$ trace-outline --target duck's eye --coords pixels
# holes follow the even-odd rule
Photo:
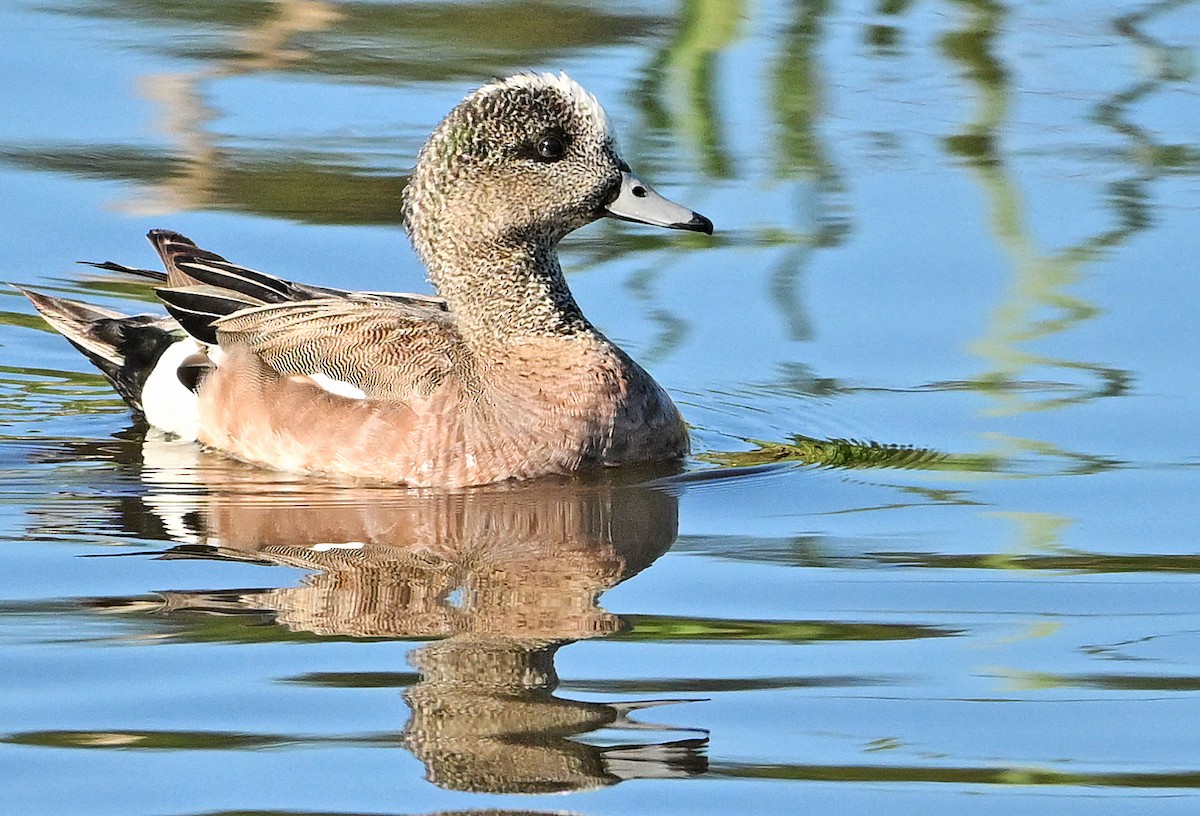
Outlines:
[[[536,144],[536,149],[537,157],[543,161],[555,161],[563,157],[565,153],[565,145],[563,139],[556,135],[545,135]]]

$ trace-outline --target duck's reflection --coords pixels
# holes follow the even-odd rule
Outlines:
[[[405,694],[412,713],[403,735],[406,746],[425,764],[429,780],[446,788],[496,792],[547,792],[610,785],[625,779],[692,775],[705,771],[704,736],[661,742],[629,739],[618,745],[592,745],[574,738],[601,728],[659,732],[670,729],[630,721],[630,711],[668,701],[593,703],[556,696],[555,654],[565,643],[619,632],[623,622],[597,605],[600,593],[644,569],[671,546],[677,536],[677,497],[636,483],[660,474],[613,472],[588,480],[512,485],[453,493],[418,492],[271,481],[259,486],[249,469],[192,461],[194,448],[159,443],[146,447],[143,480],[157,487],[145,498],[178,543],[165,556],[243,560],[313,569],[296,587],[217,592],[162,592],[165,611],[266,614],[290,630],[326,635],[431,640],[409,654],[422,679]],[[178,482],[199,474],[207,486],[199,501]],[[213,484],[213,469],[230,477],[225,484]]]

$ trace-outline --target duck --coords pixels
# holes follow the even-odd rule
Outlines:
[[[568,286],[555,249],[564,236],[603,217],[712,235],[711,220],[664,197],[638,178],[618,153],[613,128],[598,99],[565,74],[521,73],[483,85],[469,94],[443,118],[422,147],[404,193],[403,216],[408,235],[437,295],[360,292],[292,282],[233,263],[174,231],[157,229],[147,235],[166,271],[102,262],[93,266],[151,279],[167,314],[132,315],[19,287],[46,321],[96,365],[137,416],[158,431],[264,468],[331,478],[419,487],[468,487],[625,465],[679,460],[689,452],[688,430],[673,400],[647,372],[585,317]]]

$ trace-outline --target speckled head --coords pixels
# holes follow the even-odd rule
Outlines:
[[[564,235],[601,217],[608,216],[667,227],[711,232],[711,221],[660,196],[636,178],[618,155],[608,118],[594,97],[565,75],[522,74],[486,85],[470,94],[442,120],[422,149],[405,197],[406,228],[432,282],[454,316],[457,332],[472,349],[499,348],[517,337],[594,335],[595,331],[571,296],[554,248]]]
[[[670,203],[635,178],[616,152],[615,139],[606,114],[594,96],[564,74],[520,74],[484,86],[467,96],[442,120],[421,151],[406,196],[406,219],[412,239],[436,277],[435,261],[449,249],[533,242],[551,247],[566,234],[604,215],[671,227],[711,231],[711,223],[687,209]],[[622,197],[629,199],[630,207],[620,205]]]
[[[509,234],[535,230],[553,241],[602,215],[602,206],[617,194],[621,170],[607,116],[594,97],[565,75],[521,74],[483,86],[464,99],[443,119],[423,148],[406,196],[406,221],[416,243],[428,232],[435,240],[442,231],[453,229],[464,240],[476,237],[492,242]]]

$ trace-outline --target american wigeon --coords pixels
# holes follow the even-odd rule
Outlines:
[[[566,473],[590,466],[675,459],[688,452],[687,430],[672,400],[649,375],[587,320],[569,291],[555,249],[564,235],[603,216],[711,234],[711,221],[662,197],[634,176],[616,152],[610,123],[595,98],[566,76],[522,74],[486,85],[470,94],[445,117],[423,147],[405,194],[406,229],[441,298],[343,291],[288,282],[231,263],[176,233],[156,230],[148,235],[166,267],[166,275],[107,263],[101,267],[152,276],[166,284],[157,290],[172,318],[126,315],[26,291],[40,313],[98,366],[129,404],[153,426],[247,461],[278,469],[417,486],[461,486]]]

